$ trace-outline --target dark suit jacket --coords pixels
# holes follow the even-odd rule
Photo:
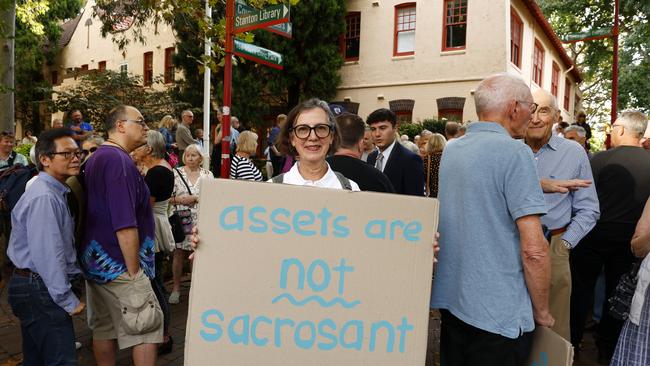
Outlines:
[[[390,155],[385,163],[383,173],[388,176],[395,189],[396,193],[417,196],[424,196],[424,183],[425,185],[423,163],[421,157],[404,148],[399,142],[396,142]],[[376,150],[368,156],[368,164],[374,166],[379,151]]]

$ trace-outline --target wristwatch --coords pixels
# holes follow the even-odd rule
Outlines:
[[[567,241],[563,239],[562,238],[562,243],[566,248],[566,249],[570,250],[572,249],[572,245]]]

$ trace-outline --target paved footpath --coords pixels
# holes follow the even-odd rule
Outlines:
[[[21,365],[22,358],[20,325],[18,321],[13,315],[7,301],[7,292],[5,287],[0,294],[0,366],[14,366]],[[170,329],[174,344],[173,351],[169,354],[162,356],[158,359],[157,365],[183,366],[185,332],[190,281],[188,276],[182,281],[181,303],[177,305],[171,305],[172,317]],[[95,365],[91,347],[91,333],[86,324],[86,318],[85,314],[74,318],[74,324],[78,341],[82,342],[82,348],[78,352],[79,366],[88,366]],[[437,366],[439,358],[438,348],[439,336],[439,315],[436,311],[431,313],[429,332],[429,345],[427,353],[427,366]],[[591,333],[584,335],[587,339],[581,362],[575,362],[573,366],[597,366],[596,360],[596,352]],[[130,350],[118,352],[117,361],[117,366],[128,366],[132,364]]]

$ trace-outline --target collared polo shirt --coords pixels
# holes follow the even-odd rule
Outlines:
[[[296,162],[293,166],[283,177],[283,183],[286,184],[306,186],[311,186],[325,188],[343,189],[343,188],[337,176],[327,163],[327,172],[321,179],[314,181],[304,179],[298,169],[300,162]],[[358,184],[350,179],[351,191],[360,191]],[[272,183],[272,178],[267,181]]]
[[[511,138],[503,127],[494,122],[475,122],[470,125],[465,136],[445,148],[440,166],[439,181],[440,220],[439,226],[441,250],[431,297],[431,307],[449,310],[455,316],[464,322],[480,329],[514,339],[523,333],[534,330],[532,306],[523,273],[520,237],[516,222],[522,216],[546,214],[546,207],[534,163],[532,152],[528,146]]]

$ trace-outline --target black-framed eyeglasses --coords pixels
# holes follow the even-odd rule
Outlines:
[[[89,149],[83,149],[82,152],[84,156],[88,155],[95,152],[98,148],[99,147],[92,147]]]
[[[303,139],[307,139],[310,135],[312,130],[314,131],[315,135],[319,138],[325,138],[329,136],[332,131],[332,127],[328,124],[318,124],[312,127],[308,125],[300,125],[294,126],[291,130],[297,138]]]
[[[530,110],[531,114],[536,112],[535,111],[537,110],[538,106],[538,104],[534,102],[530,102],[521,100],[517,100],[518,103],[523,104],[529,104],[530,106]]]
[[[121,121],[136,123],[142,127],[147,127],[147,125],[144,119],[125,119]]]
[[[65,160],[71,160],[73,156],[80,160],[84,155],[83,151],[78,150],[76,151],[56,152],[48,154],[51,156],[49,157],[51,157],[55,155],[62,155]]]

